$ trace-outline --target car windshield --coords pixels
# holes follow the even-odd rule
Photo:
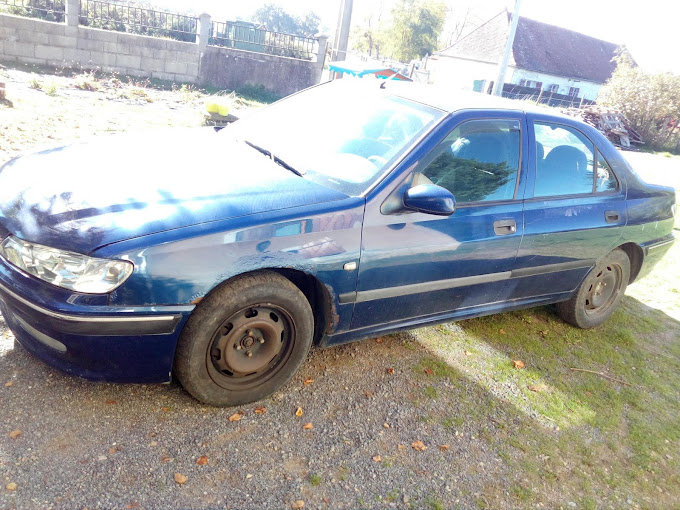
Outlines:
[[[224,129],[222,133],[256,146],[274,158],[283,161],[297,173],[301,173],[306,178],[349,195],[359,195],[382,176],[387,168],[405,152],[414,141],[444,115],[441,111],[391,95],[388,90],[380,90],[378,83],[369,88],[365,84],[330,84],[319,86],[292,96],[256,112]]]

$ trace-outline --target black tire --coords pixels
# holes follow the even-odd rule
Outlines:
[[[630,261],[626,253],[620,249],[615,249],[591,270],[582,283],[573,297],[567,301],[557,303],[557,311],[561,318],[567,322],[580,328],[587,329],[598,326],[607,320],[615,310],[623,296],[630,278]]]
[[[313,340],[314,320],[310,305],[303,293],[289,280],[274,272],[264,271],[238,277],[216,289],[203,300],[191,315],[179,339],[175,355],[174,371],[185,390],[198,400],[214,406],[234,406],[260,400],[287,384],[305,360]]]

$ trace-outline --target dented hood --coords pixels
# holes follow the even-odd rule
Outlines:
[[[137,135],[117,135],[44,151],[12,160],[0,170],[0,224],[22,239],[66,250],[89,253],[102,246],[131,238],[192,225],[270,211],[343,199],[345,195],[300,177],[245,144],[208,128],[197,129],[163,130]]]

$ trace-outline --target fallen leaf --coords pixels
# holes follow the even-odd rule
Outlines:
[[[503,329],[499,329],[499,333],[502,334],[506,334],[506,331]]]
[[[129,510],[133,509],[138,508],[140,507],[139,503],[135,502],[133,502],[129,504],[124,507]]]
[[[441,451],[445,451],[449,450],[450,446],[451,445],[446,444],[444,445],[440,445],[439,448]]]
[[[246,479],[250,479],[253,478],[254,475],[249,473],[249,474],[246,475]]]
[[[394,374],[394,369],[392,368],[387,368],[386,371],[387,374]]]
[[[376,339],[376,343],[380,343],[379,344],[383,343],[383,339],[384,338],[380,337]]]
[[[167,413],[168,412],[172,409],[171,408],[166,406],[167,407],[162,407],[161,409],[162,411]]]
[[[428,375],[432,375],[433,373],[433,372],[430,368],[426,368],[425,371],[426,374]]]
[[[304,428],[302,429],[309,430],[313,429],[313,425],[311,422],[306,424],[302,427]]]
[[[150,438],[153,438],[157,436],[157,433],[155,432],[151,432],[149,435]]]
[[[539,331],[539,333],[542,337],[546,337],[549,333],[549,331],[547,330],[541,330],[543,331]]]
[[[545,391],[548,389],[547,385],[543,384],[536,384],[534,385],[529,385],[528,387],[531,391],[540,393]]]
[[[17,488],[18,487],[16,483],[12,482],[11,482],[7,484],[5,488],[9,491],[15,491]]]
[[[416,450],[417,451],[423,451],[427,449],[427,446],[421,441],[419,440],[411,443],[412,448]]]
[[[164,456],[162,457],[161,458],[161,462],[162,462],[166,463],[171,461],[172,459],[172,458],[168,456]]]
[[[117,449],[116,451],[116,448],[110,448],[109,450],[109,454],[113,454],[116,453]]]
[[[112,405],[116,404],[116,400],[114,400],[110,399],[105,401],[106,405]]]
[[[367,390],[364,390],[364,394],[367,398],[373,396],[374,394],[375,393]]]
[[[206,456],[201,456],[196,460],[196,464],[199,465],[204,465],[208,464],[208,457]]]
[[[13,385],[13,381],[7,381],[9,382],[5,383],[6,388],[7,387],[11,387]]]
[[[383,425],[384,428],[389,429],[390,427],[390,426],[386,421]]]
[[[524,362],[521,360],[514,360],[513,362],[513,366],[518,369],[524,368],[525,366]]]
[[[295,413],[295,416],[300,417],[303,415],[303,412],[301,407],[298,407]]]
[[[375,455],[377,456],[373,456],[372,459],[375,462],[381,462],[382,460],[382,459],[380,455]]]
[[[16,439],[20,437],[23,433],[23,431],[18,429],[9,433],[9,437],[12,439]]]
[[[406,446],[402,444],[398,444],[398,448],[399,450],[403,450],[407,447]]]
[[[262,406],[259,406],[255,408],[254,413],[259,415],[267,413],[266,412],[266,408]]]
[[[314,379],[312,378],[305,378],[303,382],[304,385],[308,385],[314,383]]]
[[[242,418],[242,414],[236,413],[229,417],[229,421],[232,422],[240,421]]]
[[[464,351],[464,354],[467,356],[471,356],[472,354],[472,352],[468,351]]]
[[[303,500],[297,500],[292,503],[291,508],[294,510],[300,510],[304,508],[305,504]]]
[[[188,480],[188,478],[184,475],[180,473],[175,473],[174,476],[174,480],[177,484],[181,485],[185,484]]]

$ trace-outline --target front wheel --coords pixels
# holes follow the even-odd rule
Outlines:
[[[305,360],[313,339],[314,321],[310,305],[303,293],[290,281],[275,272],[262,272],[238,277],[215,290],[202,301],[189,319],[180,337],[175,356],[175,373],[185,389],[198,400],[216,406],[228,406],[249,403],[270,395],[288,382]]]
[[[577,293],[569,300],[557,304],[557,311],[561,318],[572,325],[585,329],[595,327],[606,321],[615,310],[623,296],[630,278],[630,261],[626,253],[620,249],[615,249],[593,268],[579,287]]]

